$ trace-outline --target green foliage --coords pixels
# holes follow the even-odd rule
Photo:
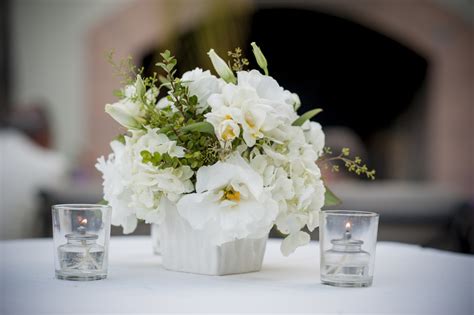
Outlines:
[[[160,77],[161,84],[158,89],[166,88],[168,92],[166,97],[170,104],[170,106],[160,109],[154,107],[147,110],[147,117],[150,127],[154,128],[158,128],[160,133],[167,135],[171,140],[175,140],[179,146],[185,147],[186,152],[184,158],[170,158],[167,154],[161,155],[143,153],[142,157],[144,162],[149,162],[158,167],[162,168],[186,165],[190,166],[195,171],[200,167],[204,165],[213,164],[219,159],[219,150],[220,146],[215,136],[212,125],[204,121],[205,120],[204,113],[197,113],[198,99],[196,95],[190,95],[186,84],[179,78],[175,77],[177,61],[168,50],[160,54],[163,60],[155,65],[162,69],[166,75]]]
[[[125,136],[122,134],[118,135],[115,139],[115,140],[121,142],[119,143],[125,144]]]
[[[231,66],[229,62],[229,65],[234,72],[235,70],[235,72],[244,70],[245,66],[249,66],[249,62],[247,58],[243,57],[242,50],[240,47],[236,47],[234,51],[228,51],[228,56],[232,58],[232,64]]]
[[[140,152],[142,158],[142,162],[145,163],[150,163],[155,166],[162,169],[170,168],[176,168],[183,165],[182,160],[181,162],[179,158],[171,156],[167,153],[160,154],[159,152],[150,153],[150,152],[145,150]]]
[[[323,151],[324,156],[317,162],[320,164],[322,163],[324,168],[327,169],[329,168],[328,163],[342,162],[347,170],[358,175],[364,175],[368,178],[374,181],[376,172],[374,169],[370,170],[367,165],[362,163],[362,159],[358,156],[355,156],[353,159],[349,158],[350,154],[350,148],[342,148],[342,149],[339,155],[331,157],[323,157],[326,155],[332,154],[331,148],[325,147]],[[331,164],[331,170],[334,172],[339,172],[339,165],[335,164]]]
[[[143,68],[138,69],[133,63],[133,58],[130,56],[117,62],[115,61],[114,57],[115,53],[113,49],[106,54],[107,60],[112,66],[116,75],[121,79],[121,84],[127,85],[135,83],[134,82],[137,74],[142,74]]]
[[[197,131],[203,133],[207,133],[213,135],[214,133],[214,127],[209,123],[205,121],[201,121],[203,122],[198,122],[189,124],[181,128],[181,131]]]
[[[302,126],[305,122],[321,112],[322,112],[322,109],[319,108],[308,111],[295,120],[292,124],[294,126]]]
[[[326,191],[325,192],[325,200],[324,205],[327,206],[332,206],[341,204],[341,200],[326,186],[325,187]]]
[[[98,202],[97,203],[97,204],[102,205],[108,205],[109,204],[107,200],[103,199]]]

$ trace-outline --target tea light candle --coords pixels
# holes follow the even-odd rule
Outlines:
[[[322,225],[320,229],[321,255],[321,279],[323,283],[338,286],[366,286],[370,285],[372,281],[371,268],[370,269],[372,254],[362,249],[364,242],[363,240],[354,238],[353,233],[354,228],[363,229],[369,225],[363,223],[360,217],[356,216],[352,218],[343,212],[344,216],[339,213],[335,215],[334,222],[330,222],[329,227],[327,221],[332,219],[326,217],[325,221],[321,219]],[[337,237],[330,237],[328,242],[328,235],[334,235]],[[355,225],[355,220],[360,226]],[[338,235],[337,230],[340,231]],[[363,235],[366,233],[359,233]]]
[[[57,244],[56,277],[60,279],[73,280],[96,280],[106,278],[107,262],[106,248],[110,232],[110,208],[100,205],[58,205],[53,207],[53,220],[55,229],[54,234],[55,244]],[[67,234],[59,234],[60,228],[64,228]],[[65,237],[66,243],[63,242]]]
[[[336,277],[361,276],[367,275],[367,271],[370,258],[370,254],[362,250],[361,247],[364,241],[352,239],[351,228],[350,222],[347,222],[345,226],[346,230],[342,238],[338,239],[332,239],[330,243],[334,246],[331,249],[326,251],[326,264],[325,266],[327,275],[331,275]]]
[[[75,232],[66,235],[67,243],[59,247],[59,252],[61,268],[65,271],[79,271],[87,273],[87,272],[100,269],[102,264],[104,249],[101,245],[96,244],[96,240],[98,239],[98,234],[87,233],[86,225],[88,221],[84,218],[78,217],[79,225]]]

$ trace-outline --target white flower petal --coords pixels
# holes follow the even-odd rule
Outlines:
[[[281,251],[284,256],[288,256],[295,251],[297,247],[305,245],[309,243],[310,241],[310,236],[307,232],[298,231],[298,232],[288,235],[282,242],[280,247]]]

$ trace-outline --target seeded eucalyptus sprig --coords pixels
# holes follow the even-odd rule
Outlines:
[[[368,179],[374,180],[376,171],[374,169],[370,170],[368,169],[367,165],[362,163],[362,159],[358,156],[355,156],[353,159],[349,158],[350,154],[350,148],[342,148],[342,149],[339,155],[326,158],[324,156],[333,154],[333,153],[330,147],[325,147],[323,157],[318,160],[318,164],[322,164],[325,169],[331,168],[331,171],[336,172],[340,171],[339,164],[329,163],[330,162],[334,162],[341,161],[344,165],[348,171],[360,175],[365,174]]]
[[[228,56],[232,58],[232,70],[236,72],[244,70],[244,67],[249,65],[249,63],[248,59],[244,57],[242,53],[242,49],[240,47],[236,47],[234,51],[228,51]]]

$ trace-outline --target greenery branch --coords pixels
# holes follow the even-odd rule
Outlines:
[[[341,152],[336,156],[326,157],[324,156],[332,154],[331,148],[325,146],[323,157],[318,160],[317,163],[327,169],[331,167],[331,171],[336,172],[340,172],[339,165],[333,163],[338,161],[342,162],[348,171],[356,174],[357,175],[361,175],[365,174],[368,179],[374,180],[376,171],[374,169],[370,170],[368,169],[367,165],[362,163],[362,159],[358,156],[355,156],[352,160],[350,157],[350,148],[342,148]],[[332,164],[330,166],[327,164]]]

